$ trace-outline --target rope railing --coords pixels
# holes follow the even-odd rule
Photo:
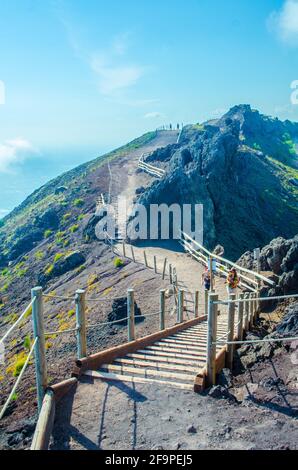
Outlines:
[[[1,410],[0,415],[0,420],[2,419],[10,403],[23,376],[26,370],[29,363],[29,361],[34,351],[38,338],[35,338],[25,362],[19,375],[6,401]]]
[[[226,341],[225,344],[230,345],[250,344],[256,343],[269,342],[290,342],[298,340],[298,336],[294,337],[290,337],[270,338],[265,338],[256,340],[252,340],[234,341]],[[215,342],[211,344],[217,344],[217,342]]]
[[[286,295],[277,296],[261,297],[254,297],[254,300],[262,301],[275,300],[281,300],[289,298],[297,298],[298,294],[288,294]],[[232,303],[242,303],[249,302],[252,300],[249,298],[239,298],[237,299],[231,299],[214,301],[213,303],[216,305],[228,305]]]
[[[6,339],[14,330],[19,324],[26,316],[31,308],[32,308],[33,300],[32,300],[20,316],[9,329],[0,340],[0,344],[4,343],[4,342]]]

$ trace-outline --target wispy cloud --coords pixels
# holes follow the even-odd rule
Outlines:
[[[5,173],[10,171],[11,166],[21,163],[31,154],[37,152],[29,141],[22,138],[15,138],[17,139],[8,140],[1,144],[0,145],[0,172]]]
[[[275,32],[283,42],[291,45],[298,46],[298,0],[285,0],[280,10],[272,12],[267,20],[267,25],[270,30]]]
[[[148,112],[150,113],[146,113],[144,116],[145,119],[157,119],[166,117],[161,113],[159,112]]]
[[[120,104],[124,103],[130,106],[143,106],[156,100],[144,98],[137,99],[133,99],[127,94],[132,88],[140,82],[141,78],[145,76],[151,68],[138,63],[128,56],[133,42],[133,36],[130,31],[122,32],[111,38],[107,46],[98,48],[96,45],[90,46],[84,46],[82,41],[79,36],[78,30],[68,18],[63,9],[59,8],[55,10],[58,18],[63,26],[67,37],[68,42],[75,55],[86,64],[95,76],[100,94],[107,98],[112,99]]]
[[[140,66],[132,64],[130,65],[118,65],[109,61],[104,54],[100,53],[101,54],[93,54],[90,58],[89,63],[92,71],[97,75],[99,90],[104,95],[111,95],[118,91],[135,85],[144,74],[144,68]]]

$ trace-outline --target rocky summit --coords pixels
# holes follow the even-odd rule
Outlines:
[[[166,176],[141,193],[138,200],[145,205],[153,203],[204,204],[204,244],[211,249],[218,243],[224,246],[227,257],[237,259],[243,252],[268,243],[277,236],[291,239],[298,231],[298,162],[295,144],[298,140],[298,124],[288,121],[284,122],[261,114],[247,105],[240,105],[234,107],[220,119],[210,121],[200,124],[186,126],[183,130],[179,143],[157,151],[148,159],[167,170]]]

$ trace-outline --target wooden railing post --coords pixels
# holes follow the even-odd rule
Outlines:
[[[249,303],[248,301],[249,305],[249,330],[253,325],[253,293],[249,293]]]
[[[171,285],[173,281],[172,276],[172,266],[173,265],[169,264],[169,271],[170,283]]]
[[[181,289],[179,289],[178,294],[178,304],[177,315],[177,319],[178,323],[182,323],[183,322],[184,304],[184,291]]]
[[[134,252],[133,245],[131,245],[131,253],[134,264],[136,261]]]
[[[235,303],[231,301],[228,305],[228,328],[227,341],[233,341],[234,337],[235,312]],[[228,344],[227,346],[226,365],[228,368],[232,369],[234,348],[232,344]],[[233,301],[237,298],[235,294],[230,294],[229,299],[229,300]]]
[[[208,325],[207,348],[207,369],[208,385],[214,385],[216,382],[216,348],[217,326],[217,306],[213,303],[219,299],[217,294],[210,293],[208,297]]]
[[[237,335],[237,339],[240,341],[242,341],[243,337],[243,318],[244,306],[244,302],[241,301],[244,297],[244,295],[242,292],[239,297],[240,301],[239,303],[238,304],[238,318]]]
[[[157,273],[157,262],[155,254],[154,257],[154,272]]]
[[[207,315],[208,315],[208,299],[209,293],[207,289],[205,289],[204,292],[204,314]]]
[[[258,320],[260,311],[260,306],[261,304],[259,300],[257,300],[256,301],[256,320]],[[258,285],[256,293],[256,297],[259,299],[260,297],[260,284],[258,281]]]
[[[197,290],[195,291],[194,300],[194,316],[195,318],[199,317],[199,291]]]
[[[164,330],[165,328],[165,290],[163,289],[161,290],[160,291],[160,330]]]
[[[244,298],[246,299],[244,303],[244,310],[245,314],[244,319],[244,327],[245,331],[248,331],[249,327],[249,293],[245,293]]]
[[[210,263],[210,291],[213,291],[214,285],[214,275],[212,267],[213,261],[213,259],[211,255],[209,259]]]
[[[85,291],[81,289],[77,290],[75,295],[76,315],[76,325],[77,333],[76,331],[77,341],[77,359],[83,358],[87,356],[87,351],[86,328],[86,316],[85,295]]]
[[[148,267],[148,264],[146,252],[145,251],[143,252],[144,258],[145,266]]]
[[[40,413],[41,409],[45,391],[48,385],[46,354],[45,344],[44,325],[43,299],[42,292],[42,287],[36,287],[31,290],[31,296],[33,300],[32,309],[32,318],[34,339],[37,338],[37,341],[34,348],[35,362],[36,385],[37,393],[37,398],[38,410]]]
[[[163,266],[162,278],[163,280],[165,279],[166,267],[167,262],[167,258],[165,258]]]
[[[128,289],[127,294],[127,307],[128,327],[128,342],[135,340],[135,315],[134,290],[132,289]]]
[[[125,246],[125,242],[122,243],[123,251],[123,256],[126,257],[126,251]]]

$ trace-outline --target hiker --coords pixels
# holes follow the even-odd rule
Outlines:
[[[229,271],[226,282],[227,286],[227,291],[229,295],[235,293],[236,291],[237,286],[238,286],[240,281],[236,270],[237,269],[233,268]]]
[[[211,277],[210,272],[206,266],[204,273],[202,275],[202,285],[204,285],[205,290],[210,290],[211,281]]]

